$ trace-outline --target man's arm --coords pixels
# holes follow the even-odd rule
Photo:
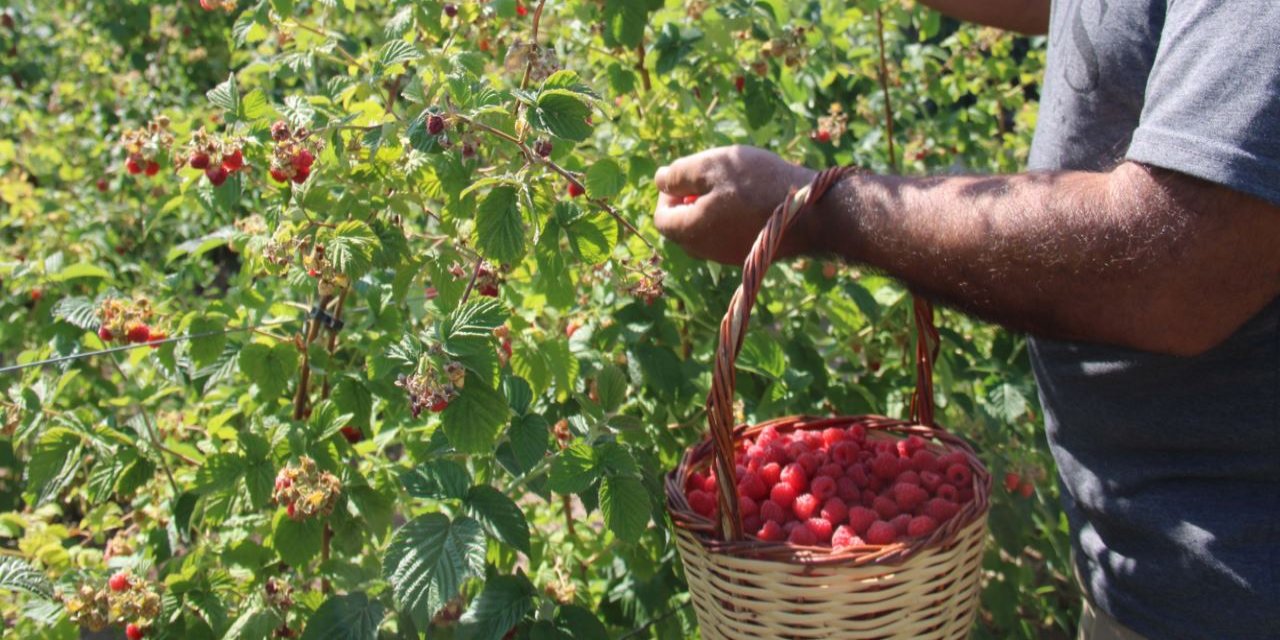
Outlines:
[[[1039,35],[1047,33],[1049,26],[1050,0],[920,0],[920,2],[944,14],[959,20],[990,26],[1029,35]]]
[[[1218,344],[1280,294],[1280,207],[1180,174],[1128,162],[1108,173],[1065,172],[983,177],[912,178],[861,176],[847,178],[826,195],[810,218],[798,221],[788,253],[834,253],[902,279],[913,289],[993,321],[1041,336],[1095,342],[1178,355],[1198,354]],[[759,229],[771,206],[786,194],[770,183],[756,191],[757,180],[785,174],[794,186],[813,174],[773,156],[765,163],[761,151],[730,147],[692,156],[660,170],[657,181],[664,194],[707,193],[690,206],[658,204],[657,228],[694,254],[730,262],[739,261],[749,246],[727,228]]]

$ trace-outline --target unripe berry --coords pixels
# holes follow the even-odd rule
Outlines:
[[[445,130],[445,121],[443,117],[437,114],[434,114],[429,116],[427,122],[427,129],[430,135],[439,135]]]
[[[125,634],[128,640],[142,640],[145,636],[145,631],[137,625],[133,623],[129,623],[126,627]]]
[[[212,0],[200,0],[200,6],[206,11],[214,11],[217,7]]]
[[[548,140],[538,140],[535,144],[535,152],[541,157],[545,158],[550,156],[553,150],[553,144]]]
[[[198,151],[192,153],[188,159],[188,163],[191,168],[201,170],[207,169],[210,163],[210,158],[207,153]]]
[[[568,186],[567,192],[570,197],[577,197],[582,195],[585,193],[585,189],[577,183],[571,182]]]
[[[216,187],[221,186],[226,180],[229,174],[226,169],[221,166],[217,166],[215,167],[210,167],[205,170],[205,174],[210,183]]]
[[[168,337],[166,333],[162,331],[152,331],[149,340],[151,349],[157,349],[161,346],[160,342],[167,339]]]

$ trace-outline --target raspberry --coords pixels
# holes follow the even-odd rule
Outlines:
[[[159,172],[160,166],[157,162],[153,161],[149,161],[146,166],[144,171],[146,176],[150,177],[155,176]]]
[[[899,537],[906,535],[909,523],[913,516],[911,514],[903,513],[893,518],[890,522]]]
[[[819,514],[824,519],[833,523],[847,521],[849,512],[845,502],[840,497],[832,497],[825,502]]]
[[[104,342],[108,342],[114,339],[114,335],[107,326],[100,326],[97,333],[98,337]]]
[[[972,500],[974,496],[973,487],[967,486],[962,488],[958,489],[957,498],[957,503],[966,503]]]
[[[585,189],[577,183],[571,182],[568,186],[567,191],[568,195],[573,198],[583,195],[585,193]]]
[[[810,452],[809,446],[802,440],[795,440],[786,443],[784,447],[787,456],[790,460],[797,461],[803,455]]]
[[[967,466],[968,462],[967,458],[963,452],[955,451],[939,457],[937,460],[938,468],[941,469],[949,469],[949,467],[955,464],[961,464]]]
[[[359,428],[353,425],[342,426],[341,433],[348,442],[352,444],[356,444],[363,440],[363,433]]]
[[[427,129],[430,135],[439,135],[444,131],[446,123],[443,117],[437,114],[429,115],[427,122]]]
[[[106,193],[109,189],[109,183],[105,178],[101,178],[96,181],[96,186],[97,190]]]
[[[928,491],[932,493],[936,492],[938,488],[943,482],[942,476],[935,472],[931,471],[922,471],[920,474],[921,485]]]
[[[959,493],[955,486],[945,483],[940,485],[935,493],[935,496],[952,502],[957,502],[959,495]]]
[[[828,476],[818,476],[810,483],[810,493],[814,495],[820,502],[824,502],[828,499],[836,495],[837,489],[836,481],[832,478]]]
[[[927,441],[922,437],[918,435],[910,435],[904,442],[907,449],[911,454],[923,450],[927,443]]]
[[[784,508],[791,507],[797,498],[797,493],[793,486],[785,482],[780,482],[773,487],[770,491],[769,499]]]
[[[913,453],[910,460],[910,468],[921,474],[926,471],[935,471],[937,466],[937,459],[932,452],[925,450],[920,450]]]
[[[704,491],[693,491],[688,494],[688,500],[691,508],[698,514],[709,518],[713,516],[716,506],[716,500],[714,496]]]
[[[290,162],[294,169],[299,172],[308,172],[314,163],[314,155],[306,149],[300,149],[291,157]]]
[[[746,465],[738,463],[740,464],[735,464],[735,478],[739,483],[743,480],[748,471]]]
[[[269,172],[272,179],[283,184],[289,182],[290,177],[284,168],[272,167]]]
[[[914,470],[906,470],[899,475],[895,480],[895,484],[910,484],[919,486],[921,483],[919,475]]]
[[[818,431],[804,431],[802,434],[803,440],[810,450],[811,451],[816,451],[823,448],[822,434]]]
[[[754,500],[762,500],[770,495],[770,491],[763,480],[758,475],[748,472],[743,475],[738,487],[738,491],[739,495],[746,496]]]
[[[499,287],[495,284],[486,284],[478,287],[478,292],[481,296],[488,297],[493,297],[495,298],[499,296]]]
[[[808,487],[808,477],[806,472],[802,466],[798,463],[791,463],[783,467],[780,478],[780,482],[789,485],[797,494],[805,491]]]
[[[846,467],[846,476],[852,480],[857,487],[862,488],[866,487],[868,483],[868,479],[865,467],[859,463]]]
[[[899,458],[906,459],[910,458],[912,452],[906,440],[900,440],[895,443],[895,448]]]
[[[815,546],[818,542],[818,537],[806,526],[800,526],[795,528],[789,533],[787,541],[791,544],[802,546]]]
[[[521,3],[517,3],[516,8],[516,12],[519,17],[525,17],[528,13],[528,9]]]
[[[779,542],[785,539],[785,535],[781,525],[777,521],[771,520],[766,520],[757,533],[757,537],[764,541],[773,542]]]
[[[749,444],[742,453],[747,460],[764,458],[767,454],[766,448],[758,444]]]
[[[863,506],[854,506],[849,511],[848,521],[850,526],[856,534],[865,536],[870,526],[879,519],[879,515],[873,510]]]
[[[877,496],[872,503],[872,508],[883,518],[887,520],[891,519],[899,514],[900,510],[895,501],[885,496]]]
[[[843,466],[834,462],[830,462],[823,465],[817,470],[816,475],[828,477],[834,480],[843,477],[845,474]]]
[[[907,535],[914,537],[921,537],[926,536],[934,532],[938,526],[938,522],[928,515],[921,515],[911,519],[907,528]]]
[[[283,120],[274,122],[271,126],[270,131],[272,139],[276,141],[284,141],[291,137],[289,125]]]
[[[169,337],[165,332],[152,330],[149,341],[151,349],[157,349],[161,346],[163,346],[159,343],[165,340]]]
[[[940,498],[934,498],[927,502],[922,510],[923,514],[933,518],[935,522],[940,523],[947,521],[959,511],[959,506],[953,502]]]
[[[851,441],[843,440],[832,444],[830,448],[830,457],[835,463],[846,467],[856,462],[859,451],[857,444]]]
[[[894,499],[899,509],[904,512],[909,512],[913,511],[920,505],[929,499],[929,494],[922,488],[913,484],[906,484],[900,482],[893,487]]]
[[[834,427],[825,429],[821,433],[823,442],[827,447],[831,447],[837,443],[847,439],[847,434],[844,430]]]
[[[221,186],[226,180],[228,176],[228,172],[221,166],[210,167],[205,170],[205,175],[211,184],[216,187]]]
[[[110,577],[108,581],[108,585],[111,591],[119,592],[127,590],[130,586],[130,581],[128,575],[123,572],[118,572]]]
[[[1004,485],[1007,492],[1014,493],[1018,490],[1021,484],[1021,478],[1017,473],[1009,472],[1004,475]]]
[[[763,520],[781,523],[787,520],[787,515],[786,508],[772,500],[766,500],[759,506],[759,515]]]
[[[310,172],[310,168],[309,167],[305,169],[296,169],[294,174],[291,179],[296,184],[301,184],[306,181],[309,176]]]
[[[745,77],[740,75],[735,78],[734,82],[735,88],[738,93],[743,93],[745,86]]]
[[[738,501],[740,514],[744,519],[748,517],[758,515],[759,511],[759,505],[753,498],[746,496],[739,496]]]
[[[825,130],[821,130],[813,133],[813,140],[825,144],[831,142],[831,133]]]
[[[144,629],[133,623],[129,623],[125,629],[125,634],[128,640],[142,640],[145,635]]]
[[[879,494],[872,489],[868,488],[862,490],[861,503],[867,506],[871,506]]]
[[[760,434],[757,437],[757,444],[763,446],[767,446],[779,440],[781,436],[775,426],[769,426],[761,430]]]
[[[851,528],[846,525],[841,525],[834,530],[830,544],[833,548],[837,548],[863,546],[866,544],[859,536],[855,534]]]
[[[758,531],[764,522],[758,515],[743,516],[743,530],[748,533]]]
[[[718,492],[718,484],[716,476],[714,472],[711,472],[703,479],[701,487],[703,491],[714,494]]]
[[[816,496],[810,493],[806,493],[796,497],[792,505],[792,509],[796,517],[801,521],[806,520],[813,516],[818,510],[822,503]]]
[[[683,205],[691,205],[696,203],[698,199],[698,195],[688,195],[683,197],[681,201]]]
[[[837,496],[847,503],[859,502],[861,498],[861,492],[852,478],[846,476],[837,478]]]
[[[847,429],[850,439],[858,443],[864,442],[866,438],[866,427],[860,424],[851,426]]]
[[[143,169],[137,158],[131,156],[126,161],[125,166],[129,174],[135,175],[141,173]]]
[[[818,542],[823,543],[829,542],[833,533],[833,523],[825,518],[813,517],[805,521],[805,527],[814,535]]]
[[[229,172],[234,172],[240,170],[244,165],[242,152],[240,149],[236,149],[231,153],[224,156],[222,160],[222,167]]]
[[[127,329],[126,340],[131,343],[143,343],[149,341],[150,337],[150,330],[147,325],[139,323],[131,326]]]
[[[196,151],[189,155],[188,164],[192,169],[204,170],[210,165],[210,158],[207,153]]]
[[[871,470],[874,475],[885,480],[892,480],[899,474],[900,465],[897,457],[880,453],[872,462],[871,466]]]
[[[706,478],[706,475],[701,472],[695,472],[690,475],[686,482],[686,492],[701,489]]]
[[[771,487],[779,482],[781,477],[782,467],[778,462],[769,462],[761,467],[760,476],[763,481],[766,485]]]
[[[897,540],[897,532],[893,525],[883,520],[879,520],[871,524],[867,532],[864,536],[868,544],[875,545],[886,545],[891,544]]]
[[[443,5],[443,13],[447,16],[451,18],[456,17],[458,13],[458,9],[456,5],[452,3],[447,3]]]
[[[959,463],[950,465],[947,469],[946,474],[947,481],[958,487],[963,487],[968,486],[971,482],[972,477],[971,472],[967,464],[962,464]]]
[[[1029,498],[1033,496],[1035,492],[1035,485],[1029,482],[1025,482],[1020,486],[1019,491],[1020,495],[1024,498]]]

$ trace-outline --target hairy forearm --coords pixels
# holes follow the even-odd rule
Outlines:
[[[904,280],[914,290],[1007,326],[1042,336],[1113,344],[1151,351],[1180,354],[1198,353],[1218,342],[1277,295],[1279,276],[1272,267],[1258,268],[1267,243],[1259,243],[1257,233],[1274,243],[1276,223],[1225,201],[1217,211],[1200,188],[1154,175],[1142,166],[1125,164],[1110,173],[1063,172],[987,177],[906,178],[864,176],[847,179],[825,198],[818,213],[822,225],[816,245]]]
[[[1044,34],[1048,31],[1050,0],[919,0],[924,4],[956,19],[995,27],[1029,35]]]

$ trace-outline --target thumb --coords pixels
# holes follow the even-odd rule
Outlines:
[[[702,167],[703,163],[693,157],[680,158],[672,163],[659,169],[655,176],[655,183],[661,192],[674,196],[701,195],[710,191],[710,184]]]

